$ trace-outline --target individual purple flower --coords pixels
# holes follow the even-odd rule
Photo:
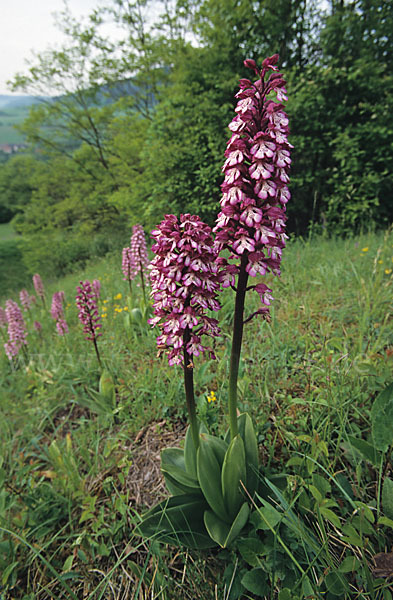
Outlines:
[[[24,310],[24,311],[28,311],[30,309],[31,305],[35,300],[34,296],[30,295],[26,289],[22,289],[19,293],[19,296],[21,304]]]
[[[285,246],[286,204],[291,196],[288,189],[291,145],[288,141],[288,118],[280,101],[287,100],[284,77],[277,71],[278,54],[263,60],[261,69],[257,68],[255,61],[248,59],[243,63],[254,71],[259,78],[253,83],[247,79],[240,79],[240,90],[236,95],[238,102],[235,110],[237,114],[229,125],[232,135],[227,145],[223,170],[225,176],[222,188],[221,210],[213,230],[216,234],[216,246],[219,251],[225,248],[230,251],[229,259],[237,259],[235,266],[222,257],[219,261],[223,268],[221,275],[223,286],[234,285],[236,273],[240,270],[240,263],[244,265],[248,276],[264,275],[269,272],[279,276],[282,250]],[[270,289],[262,283],[252,287],[258,292],[264,307],[257,312],[267,315],[272,298]],[[275,92],[278,102],[274,101],[268,96]],[[270,70],[274,72],[265,79],[265,75]]]
[[[219,268],[216,261],[217,257],[210,229],[199,217],[187,214],[181,215],[179,221],[175,215],[167,215],[158,227],[151,234],[155,241],[152,250],[156,255],[150,266],[151,272],[150,277],[155,316],[149,322],[161,328],[161,335],[156,339],[160,350],[167,349],[169,364],[187,364],[192,356],[197,356],[206,350],[214,357],[213,349],[202,345],[201,339],[203,334],[215,338],[220,332],[217,320],[207,315],[208,310],[218,311],[221,307],[215,296],[220,287],[218,276]]]
[[[56,327],[60,336],[65,335],[68,331],[68,326],[65,320],[64,315],[64,310],[63,305],[65,297],[64,291],[60,291],[54,293],[52,297],[51,310],[51,314],[52,318],[56,321]]]
[[[42,328],[42,324],[38,321],[34,321],[33,325],[35,330],[39,333],[41,332]]]
[[[23,346],[27,345],[26,335],[26,327],[21,310],[17,303],[12,300],[7,300],[6,303],[5,312],[8,325],[8,341],[4,345],[5,351],[10,361],[11,359],[17,355]]]
[[[85,335],[85,339],[93,342],[97,356],[98,361],[101,367],[101,362],[98,350],[97,343],[98,337],[102,335],[101,328],[100,316],[98,311],[97,300],[96,296],[92,288],[91,282],[87,280],[85,281],[80,281],[80,286],[77,286],[76,303],[79,311],[78,313],[78,317],[83,326],[83,331]]]
[[[41,278],[39,274],[34,274],[32,280],[33,278],[33,284],[37,295],[42,301],[45,306],[45,292],[43,283]]]

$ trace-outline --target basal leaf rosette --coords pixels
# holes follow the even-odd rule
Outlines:
[[[215,358],[213,348],[202,343],[203,336],[216,337],[220,334],[217,320],[209,315],[209,311],[217,311],[221,308],[216,296],[220,286],[218,272],[217,256],[210,227],[197,216],[185,214],[178,219],[175,215],[167,215],[152,235],[155,241],[152,250],[156,255],[150,265],[150,278],[152,289],[154,316],[149,323],[160,326],[161,334],[157,339],[159,352],[167,351],[169,365],[178,364],[188,366],[191,358],[207,351],[211,357]]]

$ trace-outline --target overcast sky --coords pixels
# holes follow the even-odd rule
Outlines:
[[[26,72],[25,59],[32,58],[32,50],[39,52],[43,51],[49,46],[56,46],[61,39],[61,34],[55,26],[54,12],[59,12],[64,8],[63,0],[3,0],[1,4],[0,17],[0,94],[11,94],[6,82],[18,72]],[[68,4],[73,15],[78,17],[88,14],[91,9],[101,4],[103,0],[68,0]]]

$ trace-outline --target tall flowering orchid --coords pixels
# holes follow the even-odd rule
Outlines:
[[[52,318],[56,321],[56,327],[59,335],[63,336],[68,333],[68,326],[64,317],[64,310],[63,305],[65,296],[64,291],[60,291],[54,293],[52,297],[51,310],[51,314]]]
[[[39,274],[34,274],[32,280],[33,280],[33,284],[37,295],[42,301],[44,306],[45,306],[45,291],[44,287],[43,282]]]
[[[5,351],[9,359],[12,360],[27,343],[26,336],[26,327],[21,310],[17,303],[12,300],[6,300],[5,313],[8,325],[8,341],[4,345]]]
[[[86,340],[92,341],[94,346],[99,365],[102,366],[97,344],[98,337],[102,335],[101,329],[102,325],[100,321],[100,317],[97,304],[97,298],[90,281],[86,280],[87,281],[80,281],[80,285],[77,286],[76,303],[78,310],[78,317],[82,325]]]
[[[236,403],[237,399],[237,382],[243,331],[245,294],[247,289],[254,289],[260,297],[263,306],[246,320],[259,313],[268,318],[269,306],[272,299],[271,290],[266,284],[260,282],[247,288],[248,278],[263,275],[269,272],[279,276],[282,250],[285,246],[286,204],[291,196],[288,189],[291,145],[288,141],[289,122],[281,101],[287,100],[284,78],[277,70],[276,64],[279,58],[277,54],[264,60],[260,69],[252,59],[244,61],[245,66],[253,70],[258,78],[253,84],[249,79],[241,79],[235,116],[229,125],[232,135],[228,142],[223,170],[225,177],[222,186],[221,210],[213,230],[216,234],[216,244],[219,251],[229,249],[229,258],[219,258],[220,263],[223,268],[222,280],[224,285],[234,284],[237,274],[236,297],[229,389],[229,409],[231,434],[233,438],[237,433]],[[272,93],[276,96],[277,102],[270,98]]]
[[[236,292],[228,390],[229,429],[224,439],[210,435],[197,425],[195,413],[190,415],[190,424],[183,448],[166,448],[161,455],[161,468],[171,497],[150,510],[143,518],[140,529],[147,536],[160,535],[163,542],[201,548],[214,546],[229,547],[247,524],[250,514],[250,500],[257,490],[259,465],[257,437],[249,413],[237,414],[237,384],[244,323],[256,314],[268,317],[271,290],[261,281],[248,286],[248,278],[271,273],[279,276],[282,249],[285,245],[285,206],[290,196],[287,185],[291,146],[288,141],[288,120],[281,102],[286,100],[285,81],[276,66],[278,55],[265,59],[259,69],[253,60],[245,60],[245,66],[252,69],[259,78],[253,83],[247,79],[241,79],[235,117],[229,126],[232,134],[225,153],[223,193],[220,213],[213,231],[216,235],[215,243],[211,243],[210,230],[198,217],[182,216],[179,223],[175,215],[168,215],[153,235],[157,241],[152,250],[158,254],[153,261],[151,279],[156,317],[151,321],[163,329],[157,343],[169,352],[170,363],[182,363],[184,368],[187,405],[192,394],[187,392],[187,378],[192,370],[192,357],[204,349],[199,339],[191,346],[192,338],[202,332],[216,337],[219,325],[202,311],[219,308],[215,293],[221,287],[232,287]],[[244,318],[245,297],[247,290],[256,290],[263,306],[248,318]],[[276,102],[270,99],[271,92],[276,95]]]
[[[167,351],[170,365],[177,364],[183,365],[185,378],[186,398],[194,440],[198,446],[198,438],[193,391],[192,371],[193,367],[192,358],[206,351],[214,358],[214,353],[211,347],[202,344],[202,336],[216,337],[219,333],[217,320],[207,315],[208,310],[216,311],[221,308],[216,296],[220,286],[214,246],[210,228],[199,217],[186,214],[178,218],[174,215],[167,215],[158,227],[151,235],[155,241],[152,250],[156,255],[150,265],[151,271],[150,278],[151,282],[154,311],[155,316],[149,322],[161,328],[161,334],[157,339],[158,349]]]

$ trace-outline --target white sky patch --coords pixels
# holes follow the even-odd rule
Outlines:
[[[54,13],[60,13],[64,8],[64,0],[39,0],[35,2],[31,0],[5,0],[1,2],[0,35],[0,94],[12,94],[6,82],[13,78],[16,73],[25,73],[28,69],[26,62],[29,58],[34,64],[33,51],[39,54],[50,47],[59,47],[64,39],[63,35],[56,26]],[[72,14],[76,17],[86,16],[95,8],[102,4],[102,0],[68,0],[68,5]]]

